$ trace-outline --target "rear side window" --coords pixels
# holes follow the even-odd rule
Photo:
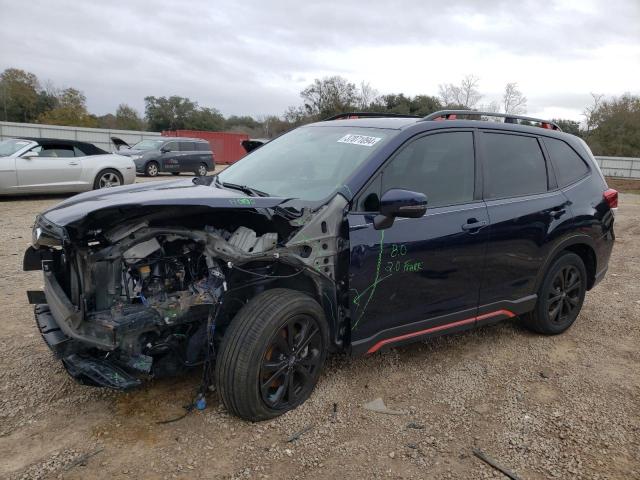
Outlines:
[[[210,151],[210,146],[208,142],[198,142],[197,144],[196,142],[197,151]]]
[[[538,140],[534,137],[507,134],[483,133],[484,168],[484,197],[488,199],[509,197],[540,193],[547,191],[548,185],[546,165]]]
[[[39,153],[39,157],[64,158],[71,157],[75,157],[74,149],[72,146],[64,145],[47,145],[43,146],[38,146],[31,150],[31,151]]]
[[[568,144],[561,140],[550,138],[543,138],[556,174],[559,188],[575,182],[586,175],[589,170],[585,162]]]
[[[180,151],[184,151],[189,152],[196,151],[196,143],[194,142],[180,142]]]

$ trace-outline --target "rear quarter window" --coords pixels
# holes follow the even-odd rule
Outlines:
[[[513,134],[490,133],[484,132],[482,136],[484,171],[484,198],[490,199],[521,196],[546,192],[548,188],[548,182],[546,165],[540,145],[536,137]]]
[[[210,146],[208,142],[199,142],[196,144],[197,150],[198,151],[209,151],[211,150]]]
[[[575,182],[583,177],[589,172],[589,168],[583,159],[578,155],[576,151],[565,142],[561,140],[547,137],[543,139],[555,171],[559,187],[563,187]]]

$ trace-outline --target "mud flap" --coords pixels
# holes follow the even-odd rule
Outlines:
[[[110,388],[116,390],[128,390],[140,386],[142,381],[130,375],[107,360],[72,354],[62,359],[63,363],[69,374],[81,383],[89,385]]]

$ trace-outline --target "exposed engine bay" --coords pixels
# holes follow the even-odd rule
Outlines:
[[[37,322],[46,341],[61,359],[71,374],[82,382],[118,389],[127,389],[139,385],[142,377],[159,377],[177,374],[189,367],[201,365],[206,362],[224,330],[235,314],[249,299],[275,282],[305,289],[318,298],[334,319],[339,315],[336,285],[337,258],[344,245],[338,234],[345,202],[340,196],[316,212],[287,219],[286,227],[269,231],[262,225],[252,228],[241,224],[228,229],[206,224],[196,228],[169,225],[167,221],[140,220],[124,222],[114,228],[86,230],[82,241],[46,248],[46,220],[41,221],[42,238],[35,241],[44,247],[37,250],[45,275],[46,304],[36,307]]]

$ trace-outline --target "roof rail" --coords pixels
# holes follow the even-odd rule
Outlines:
[[[330,121],[344,119],[373,118],[416,118],[420,119],[421,117],[416,115],[404,114],[393,113],[377,112],[344,112],[325,119],[322,121]]]
[[[446,120],[455,119],[459,116],[469,117],[470,116],[493,117],[503,118],[505,119],[504,123],[510,123],[519,124],[521,120],[524,121],[539,123],[541,127],[554,130],[562,131],[560,127],[554,122],[537,118],[512,114],[489,112],[470,110],[442,110],[429,114],[421,119],[426,121],[435,120]]]

